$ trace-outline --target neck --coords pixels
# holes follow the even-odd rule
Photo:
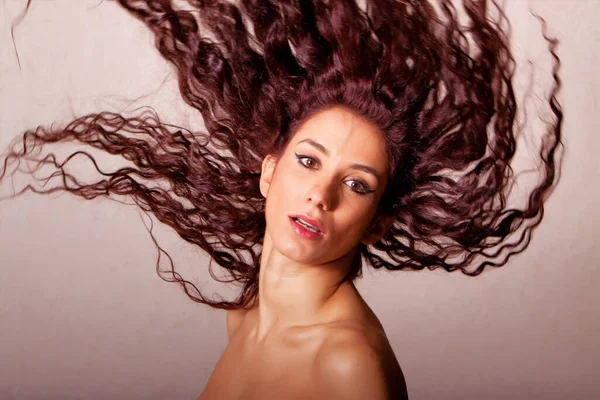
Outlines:
[[[308,265],[295,262],[286,257],[273,248],[270,237],[266,234],[264,239],[261,259],[259,279],[259,288],[256,325],[252,333],[257,343],[261,343],[271,335],[280,333],[289,328],[313,325],[326,322],[333,319],[337,310],[335,299],[356,290],[352,282],[345,282],[338,287],[336,285],[344,276],[356,255],[355,251],[337,260],[320,265]]]

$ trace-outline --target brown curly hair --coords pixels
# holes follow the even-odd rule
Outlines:
[[[171,0],[118,0],[121,5],[154,32],[158,51],[176,68],[181,97],[202,114],[206,131],[196,132],[162,122],[154,112],[146,111],[130,117],[104,112],[82,116],[63,127],[39,128],[25,132],[8,151],[0,175],[0,183],[11,164],[23,159],[36,159],[40,166],[52,164],[63,181],[62,186],[40,191],[29,184],[25,189],[41,193],[63,190],[87,199],[126,196],[173,229],[185,240],[200,247],[244,289],[235,301],[212,301],[176,272],[171,260],[171,270],[156,270],[163,279],[181,284],[190,299],[219,309],[243,308],[257,294],[261,246],[265,230],[264,200],[259,191],[260,166],[264,156],[282,151],[302,122],[319,111],[333,105],[345,105],[379,126],[386,139],[391,175],[378,212],[395,217],[393,224],[381,240],[370,246],[361,245],[361,254],[343,281],[362,276],[362,259],[375,268],[403,270],[441,267],[448,271],[460,270],[469,275],[477,275],[487,266],[503,266],[511,255],[521,252],[529,242],[531,232],[542,220],[544,201],[555,184],[559,166],[556,160],[561,140],[562,109],[555,97],[560,87],[557,42],[543,32],[554,60],[552,89],[547,99],[555,119],[548,124],[540,151],[540,176],[522,209],[506,205],[514,175],[510,165],[516,150],[516,103],[512,81],[516,65],[509,48],[506,17],[495,1],[463,0],[468,25],[459,25],[457,9],[447,0],[437,5],[421,0],[369,0],[362,9],[354,0],[243,0],[236,3],[220,0],[186,0],[185,9]],[[59,164],[53,154],[33,157],[44,145],[59,142],[76,142],[122,157],[133,164],[110,173],[100,171],[106,179],[84,185],[63,168],[77,154],[91,155],[81,149]],[[500,14],[497,22],[488,17],[491,6]]]

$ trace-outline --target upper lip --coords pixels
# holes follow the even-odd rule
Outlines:
[[[313,226],[323,233],[323,229],[321,223],[317,220],[311,218],[305,215],[290,215],[290,218],[297,218],[301,219],[305,222]]]

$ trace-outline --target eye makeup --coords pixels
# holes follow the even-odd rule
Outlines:
[[[375,192],[375,190],[370,189],[369,185],[361,179],[355,178],[345,182],[353,182],[359,184],[358,190],[356,190],[356,186],[346,185],[354,192],[360,195],[364,195],[369,194]],[[303,167],[307,169],[316,169],[315,165],[319,164],[318,160],[311,156],[297,153],[295,153],[296,158],[299,164]]]

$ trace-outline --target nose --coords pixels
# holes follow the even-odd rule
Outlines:
[[[334,187],[331,183],[319,183],[321,184],[316,184],[311,187],[308,192],[306,198],[308,202],[321,209],[324,211],[328,211],[332,210],[335,206],[336,198]]]

